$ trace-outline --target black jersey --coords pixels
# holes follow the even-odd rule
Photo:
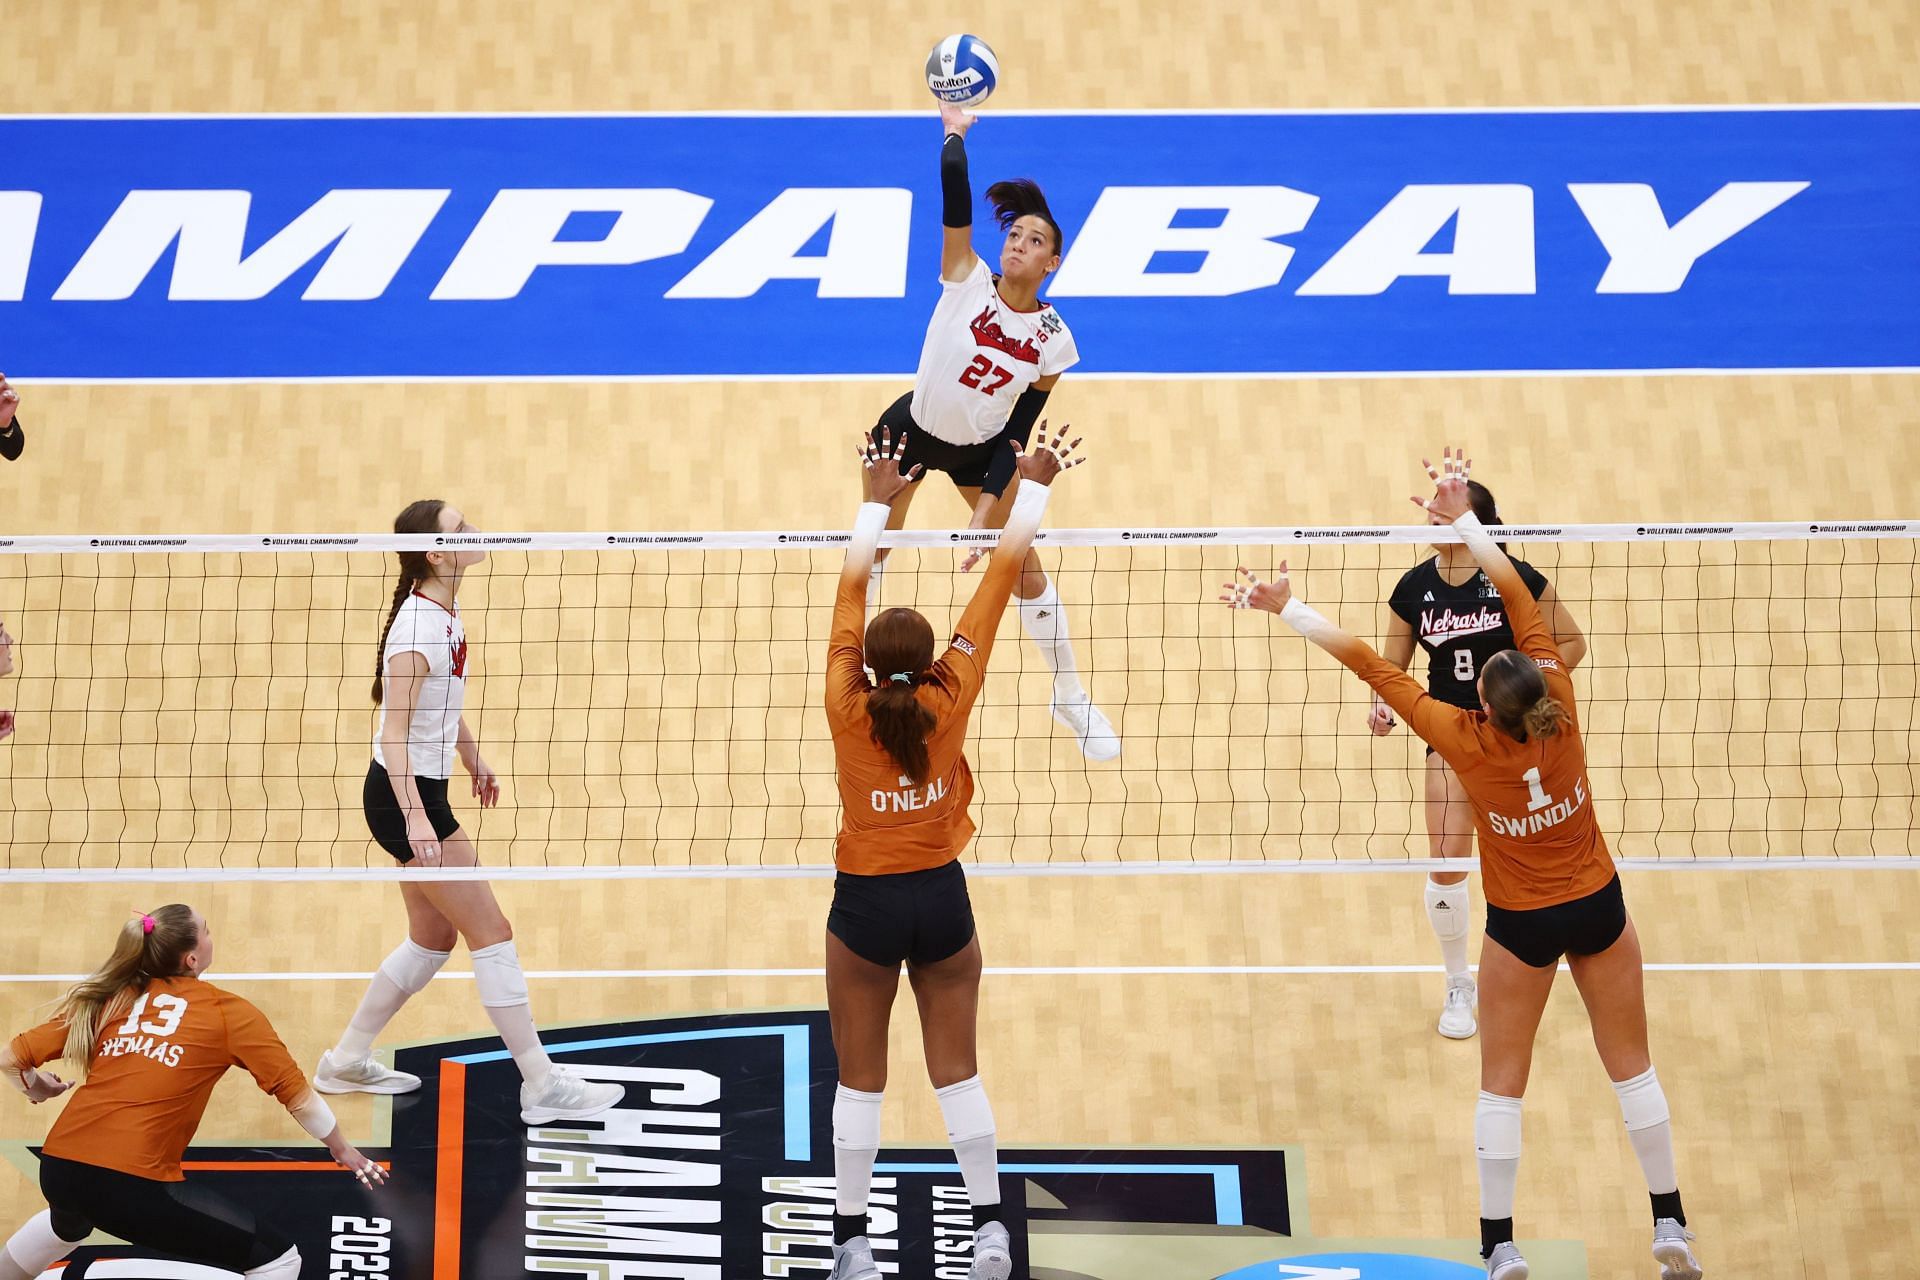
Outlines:
[[[1476,684],[1482,667],[1496,652],[1515,647],[1515,638],[1496,588],[1482,571],[1461,586],[1447,584],[1433,556],[1403,575],[1389,598],[1390,609],[1410,625],[1419,643],[1428,653],[1428,690],[1436,700],[1470,710],[1480,708]],[[1533,566],[1514,558],[1513,565],[1535,599],[1539,598],[1549,583]]]

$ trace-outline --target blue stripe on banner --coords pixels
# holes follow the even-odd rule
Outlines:
[[[1198,1175],[1211,1177],[1215,1187],[1217,1225],[1244,1225],[1244,1210],[1239,1168],[1230,1165],[1122,1163],[1070,1163],[1050,1164],[1010,1163],[998,1166],[1002,1174],[1107,1174]],[[939,1174],[960,1172],[957,1163],[882,1163],[875,1165],[875,1174]]]
[[[545,1047],[550,1056],[640,1045],[745,1038],[774,1037],[783,1040],[784,1144],[786,1159],[803,1163],[811,1159],[811,1139],[809,1102],[810,1054],[809,1029],[803,1025],[727,1027],[692,1031],[657,1033],[550,1044]],[[455,1056],[448,1060],[469,1064],[491,1063],[511,1059],[508,1050],[498,1050]]]
[[[938,122],[926,116],[0,118],[0,344],[9,374],[26,379],[908,376],[939,287]],[[1037,176],[1070,235],[1070,252],[1048,295],[1076,331],[1085,373],[1167,375],[1920,367],[1920,108],[1209,115],[989,115],[968,138],[977,196],[997,176]],[[999,238],[980,208],[975,243],[991,258]]]

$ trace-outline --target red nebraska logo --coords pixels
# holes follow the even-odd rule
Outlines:
[[[1035,365],[1039,364],[1039,353],[1030,339],[1016,340],[1008,336],[994,318],[994,309],[989,305],[971,321],[970,328],[978,345],[992,347],[1018,360]]]

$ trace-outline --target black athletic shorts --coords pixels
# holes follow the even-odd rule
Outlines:
[[[975,935],[975,924],[964,871],[957,860],[929,870],[870,876],[838,872],[828,923],[829,931],[860,957],[880,966],[897,969],[901,964],[924,965],[948,959],[964,949]]]
[[[407,837],[405,813],[395,796],[388,773],[377,760],[371,763],[363,789],[363,806],[370,831],[374,840],[402,864],[410,863],[414,856]],[[460,830],[460,825],[448,802],[448,780],[415,775],[414,780],[425,812],[439,839],[445,840]]]
[[[1532,967],[1545,968],[1557,964],[1562,955],[1583,956],[1598,954],[1614,944],[1624,932],[1628,919],[1620,880],[1617,873],[1606,886],[1583,898],[1538,909],[1510,910],[1487,904],[1486,935]]]
[[[197,1183],[160,1181],[42,1154],[40,1169],[40,1185],[50,1208],[54,1232],[64,1241],[80,1241],[96,1228],[140,1248],[198,1260],[235,1272],[246,1272],[276,1260],[293,1248],[293,1241],[273,1226],[260,1222],[251,1210]]]
[[[1017,460],[1010,443],[1017,438],[1024,449],[1028,441],[1025,434],[1017,436],[1010,428],[987,442],[959,446],[927,433],[913,421],[910,410],[912,394],[900,396],[882,415],[871,436],[877,445],[882,439],[883,429],[890,429],[896,447],[903,433],[909,443],[900,463],[903,474],[919,463],[929,472],[944,472],[957,487],[978,487],[997,498],[1003,495],[1017,471]]]

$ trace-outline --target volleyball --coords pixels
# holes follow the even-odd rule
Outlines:
[[[964,107],[974,107],[984,103],[996,88],[999,71],[997,59],[990,47],[975,35],[958,34],[946,37],[933,48],[926,62],[927,83],[932,93],[940,101]]]

